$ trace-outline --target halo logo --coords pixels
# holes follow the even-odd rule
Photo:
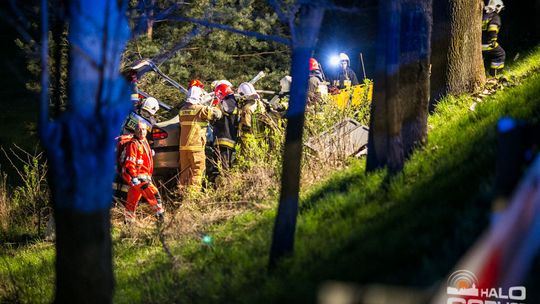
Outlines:
[[[446,304],[525,304],[524,300],[526,300],[526,288],[523,286],[515,286],[508,288],[478,288],[478,280],[474,273],[466,270],[458,270],[451,274],[448,279],[447,290],[448,299]]]
[[[475,296],[477,297],[479,294],[478,284],[478,280],[475,275],[471,272],[466,270],[458,270],[450,275],[448,281],[447,294],[452,295]]]

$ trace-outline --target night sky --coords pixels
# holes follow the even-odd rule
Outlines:
[[[363,78],[363,74],[360,61],[360,53],[362,53],[364,61],[367,77],[373,79],[375,64],[375,49],[377,18],[377,10],[376,5],[368,8],[359,8],[358,12],[348,13],[340,11],[326,11],[314,56],[323,66],[325,72],[328,76],[337,69],[330,65],[330,57],[343,52],[347,54],[351,60],[351,66],[356,73],[359,79]]]

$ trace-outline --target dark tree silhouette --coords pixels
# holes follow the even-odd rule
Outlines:
[[[40,122],[39,130],[41,142],[46,152],[49,163],[49,179],[56,222],[56,286],[55,303],[112,303],[113,279],[110,225],[110,209],[112,198],[112,183],[114,176],[114,157],[115,137],[125,116],[129,110],[129,85],[119,74],[120,58],[129,34],[126,15],[127,1],[96,0],[92,1],[80,0],[66,1],[69,29],[68,108],[52,120],[49,116],[47,35],[48,31],[47,0],[42,0],[42,44],[42,90]]]
[[[270,268],[274,266],[279,259],[293,252],[295,231],[298,208],[300,172],[300,164],[302,156],[302,138],[304,123],[308,81],[308,63],[315,45],[324,13],[324,7],[316,4],[304,4],[299,7],[297,20],[291,19],[290,26],[292,38],[292,61],[291,74],[293,79],[290,96],[290,105],[287,116],[288,120],[287,124],[285,145],[284,150],[280,200],[274,228],[270,257]]]
[[[379,2],[379,21],[374,101],[372,105],[368,148],[367,171],[371,171],[382,167],[387,166],[391,173],[399,172],[402,168],[405,160],[416,145],[422,144],[426,140],[429,93],[429,75],[431,27],[432,21],[431,0],[389,0]]]

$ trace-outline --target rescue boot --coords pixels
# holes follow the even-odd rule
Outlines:
[[[490,76],[494,77],[495,78],[501,74],[502,74],[502,69],[499,68],[499,69],[490,68]]]
[[[154,207],[155,209],[155,216],[157,220],[160,224],[164,222],[164,214],[165,210],[163,208],[161,203],[159,203]]]

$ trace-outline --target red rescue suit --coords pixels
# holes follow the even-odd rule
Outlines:
[[[152,152],[146,138],[138,139],[134,137],[126,146],[126,151],[124,167],[122,174],[124,180],[130,187],[127,194],[126,213],[127,217],[133,216],[138,203],[143,196],[152,207],[156,214],[159,215],[164,211],[161,204],[161,198],[157,189],[152,182],[153,165]]]

